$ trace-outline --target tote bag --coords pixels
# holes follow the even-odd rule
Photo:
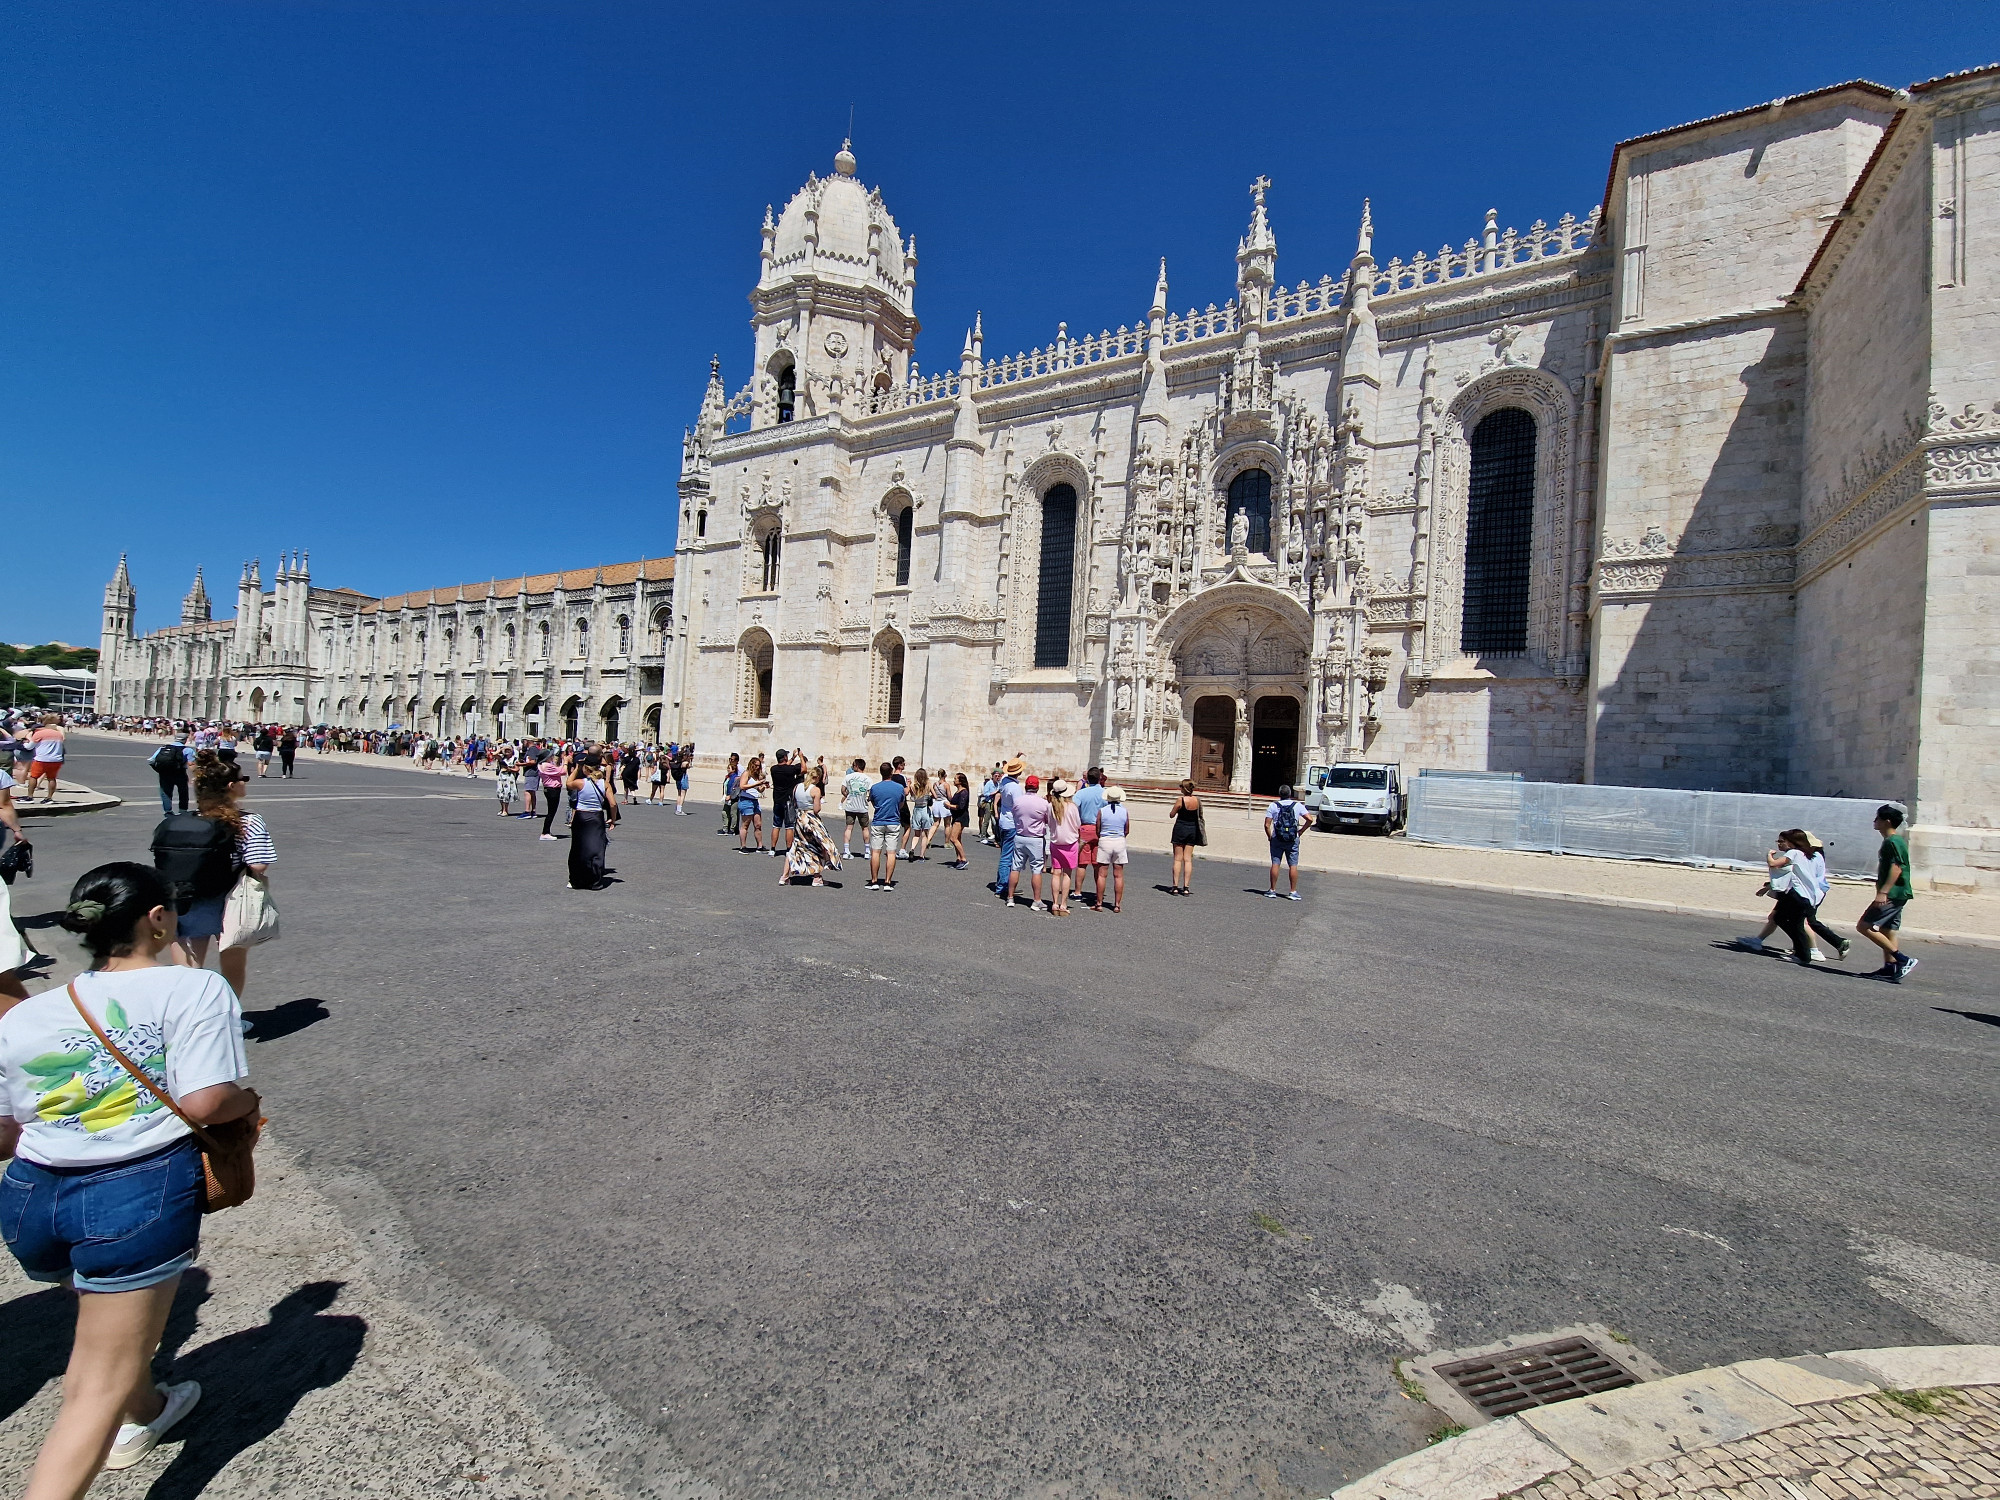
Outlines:
[[[245,871],[231,889],[225,905],[221,945],[223,949],[249,948],[278,938],[280,929],[278,908],[269,890],[268,880]]]

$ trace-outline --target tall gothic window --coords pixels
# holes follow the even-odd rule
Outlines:
[[[739,716],[744,719],[767,720],[771,718],[774,658],[772,639],[767,632],[757,629],[746,634],[739,645]]]
[[[551,628],[547,620],[539,623],[538,632],[538,659],[546,660],[550,657]]]
[[[774,593],[779,591],[782,543],[780,528],[774,526],[761,540],[760,590],[766,593]]]
[[[794,419],[796,399],[796,377],[794,367],[788,364],[779,373],[777,379],[777,422],[788,423]]]
[[[652,635],[650,649],[653,654],[664,654],[670,633],[671,619],[671,609],[663,606],[655,611],[652,622]]]
[[[897,586],[906,586],[910,583],[913,540],[914,505],[905,504],[897,513],[895,519],[895,533],[896,541],[894,581]]]
[[[574,645],[573,656],[580,658],[587,658],[589,654],[589,623],[587,618],[580,618],[575,621],[574,630]]]
[[[1228,527],[1224,536],[1232,534],[1237,513],[1245,514],[1248,524],[1247,547],[1249,551],[1269,555],[1271,551],[1270,525],[1271,511],[1270,476],[1265,470],[1249,469],[1235,476],[1229,486],[1227,498]]]
[[[517,645],[517,630],[515,625],[511,623],[506,626],[505,637],[505,660],[512,661],[515,657]]]
[[[1037,598],[1034,667],[1066,667],[1069,662],[1077,501],[1076,491],[1069,484],[1057,484],[1043,495],[1039,585]]]
[[[623,657],[631,655],[632,633],[630,617],[622,614],[617,619],[617,655]]]
[[[475,626],[473,634],[472,657],[474,664],[484,663],[485,658],[485,632],[483,626]]]
[[[1470,441],[1470,465],[1460,650],[1470,655],[1518,653],[1526,649],[1530,581],[1537,429],[1530,413],[1514,407],[1492,411],[1475,426]]]
[[[903,714],[906,648],[900,636],[891,630],[885,630],[877,638],[875,648],[875,664],[871,711],[871,721],[883,724],[899,724],[903,722]]]

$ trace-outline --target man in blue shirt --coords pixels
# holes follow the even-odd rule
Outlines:
[[[903,784],[894,778],[894,767],[885,761],[880,767],[880,779],[871,786],[868,793],[872,816],[869,832],[869,890],[893,891],[896,854],[902,831],[902,810],[907,793]]]
[[[1086,774],[1085,784],[1073,799],[1080,818],[1079,865],[1087,864],[1093,873],[1095,882],[1095,906],[1103,907],[1104,879],[1102,867],[1097,864],[1097,849],[1099,814],[1106,801],[1103,768],[1091,766]]]
[[[1012,799],[1018,789],[1019,779],[1026,769],[1025,759],[1017,755],[1005,763],[1002,776],[996,788],[994,805],[997,836],[999,840],[999,860],[995,881],[991,888],[1002,902],[1010,902],[1008,883],[1012,873],[1015,842],[1015,824]]]

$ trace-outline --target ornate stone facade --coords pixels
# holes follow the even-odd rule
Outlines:
[[[545,733],[628,739],[654,736],[678,708],[663,692],[679,681],[672,559],[656,559],[377,598],[349,590],[312,587],[306,554],[281,559],[271,593],[263,589],[260,562],[244,565],[234,619],[214,620],[200,572],[176,626],[138,636],[132,627],[136,597],[123,556],[105,597],[97,702],[98,712],[375,728],[400,727],[440,734],[523,735]]]
[[[1232,302],[1174,315],[1163,264],[1144,318],[994,359],[976,319],[955,370],[925,375],[913,363],[915,253],[846,149],[764,226],[751,378],[731,396],[717,365],[684,449],[678,553],[689,621],[680,728],[712,752],[787,744],[972,767],[1017,749],[1039,762],[1258,789],[1341,755],[1619,783],[1900,797],[1959,832],[1992,828],[1992,800],[1925,772],[1927,747],[1994,737],[1991,629],[1934,713],[1924,639],[1941,603],[1922,555],[1869,558],[1872,541],[1948,506],[1975,560],[1995,554],[2000,370],[1978,340],[1998,320],[2000,152],[1990,70],[1902,90],[1846,84],[1629,141],[1614,149],[1605,211],[1504,229],[1496,212],[1461,246],[1378,262],[1368,209],[1346,273],[1283,285],[1266,181],[1254,183]],[[1829,613],[1813,604],[1821,579],[1858,565],[1902,603],[1898,647],[1855,675],[1840,651],[1878,627],[1849,590]],[[1902,703],[1909,732],[1885,736],[1860,724],[1870,692]]]

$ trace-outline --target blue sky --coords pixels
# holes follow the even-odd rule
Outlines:
[[[1176,309],[1227,299],[1252,177],[1264,173],[1287,283],[1344,268],[1362,196],[1372,196],[1380,258],[1462,241],[1494,206],[1506,225],[1590,209],[1616,140],[1855,76],[1895,85],[2000,59],[2000,9],[1991,4],[1565,4],[694,7],[613,3],[12,0],[0,13],[0,512],[7,520],[0,640],[96,642],[102,585],[128,549],[144,628],[171,622],[198,561],[226,614],[242,559],[309,547],[315,582],[380,593],[670,552],[680,441],[716,352],[732,391],[746,378],[760,217],[831,161],[852,115],[860,171],[919,245],[920,362],[930,371],[951,362],[976,309],[993,355],[1143,317],[1159,256],[1168,257]]]

